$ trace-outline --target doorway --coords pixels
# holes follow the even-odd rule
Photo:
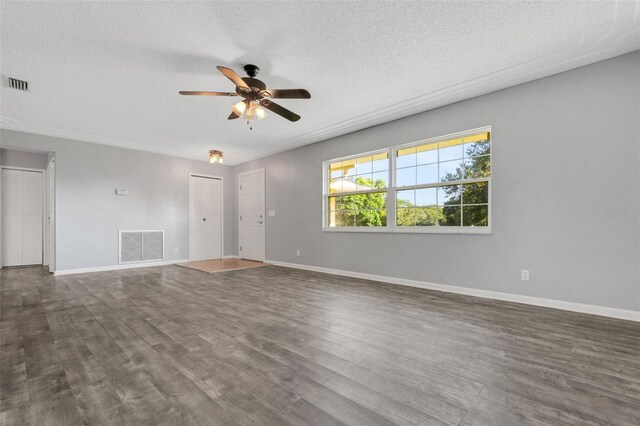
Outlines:
[[[265,261],[265,225],[264,221],[265,205],[265,169],[259,169],[252,171],[246,172],[239,174],[239,253],[241,259],[261,261]]]
[[[223,258],[223,238],[222,179],[218,177],[191,174],[189,178],[189,257],[191,261]]]

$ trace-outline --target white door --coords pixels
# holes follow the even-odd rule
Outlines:
[[[189,256],[190,260],[222,259],[222,187],[220,179],[197,176],[190,176],[190,239]]]
[[[265,260],[264,222],[265,182],[265,173],[263,169],[253,171],[239,174],[239,198],[240,230],[239,232],[240,258],[261,261]]]
[[[2,246],[3,266],[38,265],[43,263],[43,173],[34,171],[2,169],[2,215],[3,237]]]

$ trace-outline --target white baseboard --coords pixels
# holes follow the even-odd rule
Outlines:
[[[356,272],[292,263],[267,260],[265,262],[273,265],[319,272],[388,283],[459,294],[538,306],[596,315],[640,322],[640,311],[635,311],[585,304],[528,296],[464,287],[432,283],[420,281]]]
[[[143,263],[127,264],[123,264],[106,266],[85,268],[62,270],[56,270],[54,273],[55,276],[69,275],[74,274],[109,271],[129,269],[152,267],[157,266],[165,266],[170,265],[175,263],[188,262],[190,259],[183,259],[181,260],[177,260],[154,262]]]
[[[223,259],[239,259],[241,258],[237,255],[227,255],[223,256]]]

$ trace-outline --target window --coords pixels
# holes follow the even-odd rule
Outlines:
[[[389,179],[389,157],[388,152],[383,152],[340,161],[328,163],[328,194],[327,201],[328,223],[330,227],[387,226],[387,191]]]
[[[326,213],[323,226],[327,230],[401,232],[455,232],[490,233],[491,138],[490,128],[484,128],[366,154],[330,161],[324,163],[325,177],[324,208]]]

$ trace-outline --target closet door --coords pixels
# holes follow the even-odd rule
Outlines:
[[[22,187],[23,172],[19,170],[2,169],[2,257],[2,266],[17,266],[22,265]]]
[[[204,251],[205,237],[204,204],[205,179],[192,176],[190,178],[190,221],[189,256],[190,260],[201,260],[206,259]]]
[[[221,183],[220,179],[202,179],[206,182],[204,186],[205,190],[203,195],[204,199],[203,217],[207,219],[204,223],[204,250],[203,257],[206,259],[218,259],[222,258],[222,227],[221,202],[222,198]]]
[[[219,179],[191,175],[190,180],[190,246],[189,257],[191,261],[217,259],[222,258],[222,185]]]
[[[43,263],[43,200],[44,196],[43,191],[44,186],[43,173],[39,172],[23,171],[22,186],[23,184],[22,199],[23,203],[22,212],[22,265],[34,265]]]
[[[43,173],[38,172],[8,169],[2,169],[2,221],[3,233],[2,244],[3,266],[37,265],[43,263]]]

